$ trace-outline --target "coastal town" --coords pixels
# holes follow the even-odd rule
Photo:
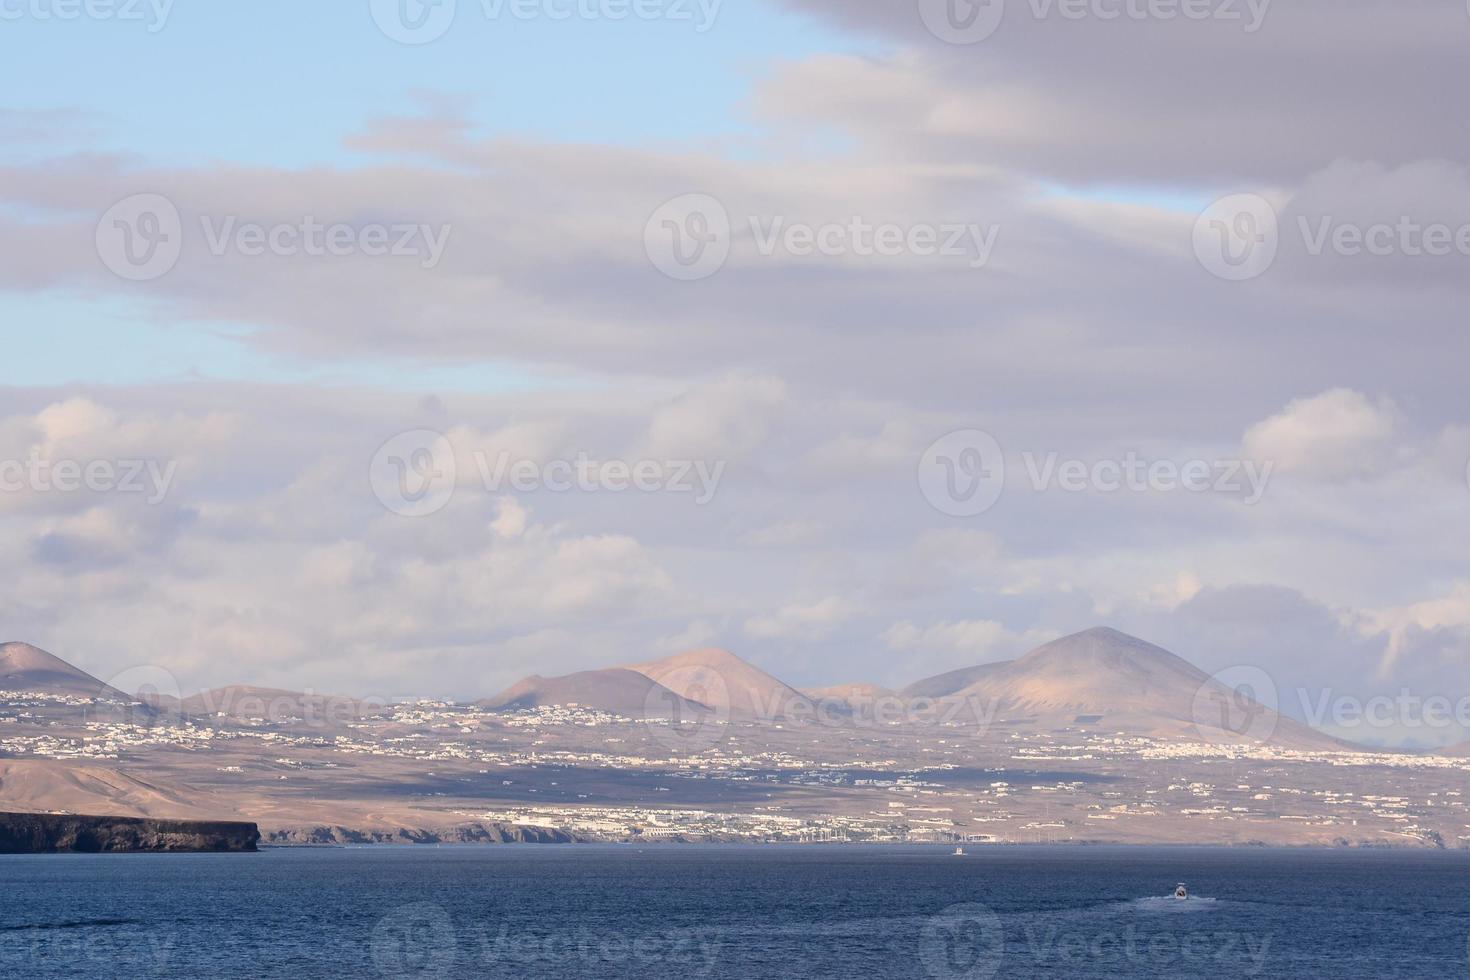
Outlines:
[[[261,817],[262,829],[279,840],[391,840],[452,839],[455,825],[476,824],[554,833],[553,839],[641,842],[739,841],[1001,843],[1177,841],[1225,843],[1470,847],[1470,759],[1434,754],[1239,746],[1076,728],[1058,731],[936,731],[933,727],[730,723],[714,743],[683,754],[663,723],[573,704],[501,710],[437,699],[311,712],[285,701],[274,711],[228,709],[208,714],[152,709],[138,704],[44,692],[0,691],[0,763],[43,761],[60,766],[103,765],[197,793],[207,804]]]

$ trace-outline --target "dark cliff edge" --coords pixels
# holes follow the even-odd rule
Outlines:
[[[0,812],[0,854],[135,852],[237,852],[256,851],[260,835],[257,825],[249,822],[176,820],[89,815]]]

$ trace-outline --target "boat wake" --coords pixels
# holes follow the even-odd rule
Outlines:
[[[1216,898],[1192,896],[1182,901],[1171,896],[1153,896],[1133,900],[1124,904],[1128,909],[1144,912],[1156,912],[1183,913],[1205,911],[1218,907],[1218,902]]]

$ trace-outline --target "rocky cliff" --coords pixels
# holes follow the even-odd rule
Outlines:
[[[255,851],[260,835],[256,824],[248,822],[171,820],[105,816],[0,812],[0,854],[75,852],[226,852]]]

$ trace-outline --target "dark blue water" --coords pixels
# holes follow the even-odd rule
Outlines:
[[[665,846],[640,849],[628,846],[529,846],[268,851],[253,855],[133,855],[0,857],[0,977],[372,978],[401,977],[875,978],[1098,977],[1443,977],[1469,974],[1470,852],[979,847],[963,858],[934,847]],[[1198,897],[1185,903],[1160,898],[1182,879]]]

